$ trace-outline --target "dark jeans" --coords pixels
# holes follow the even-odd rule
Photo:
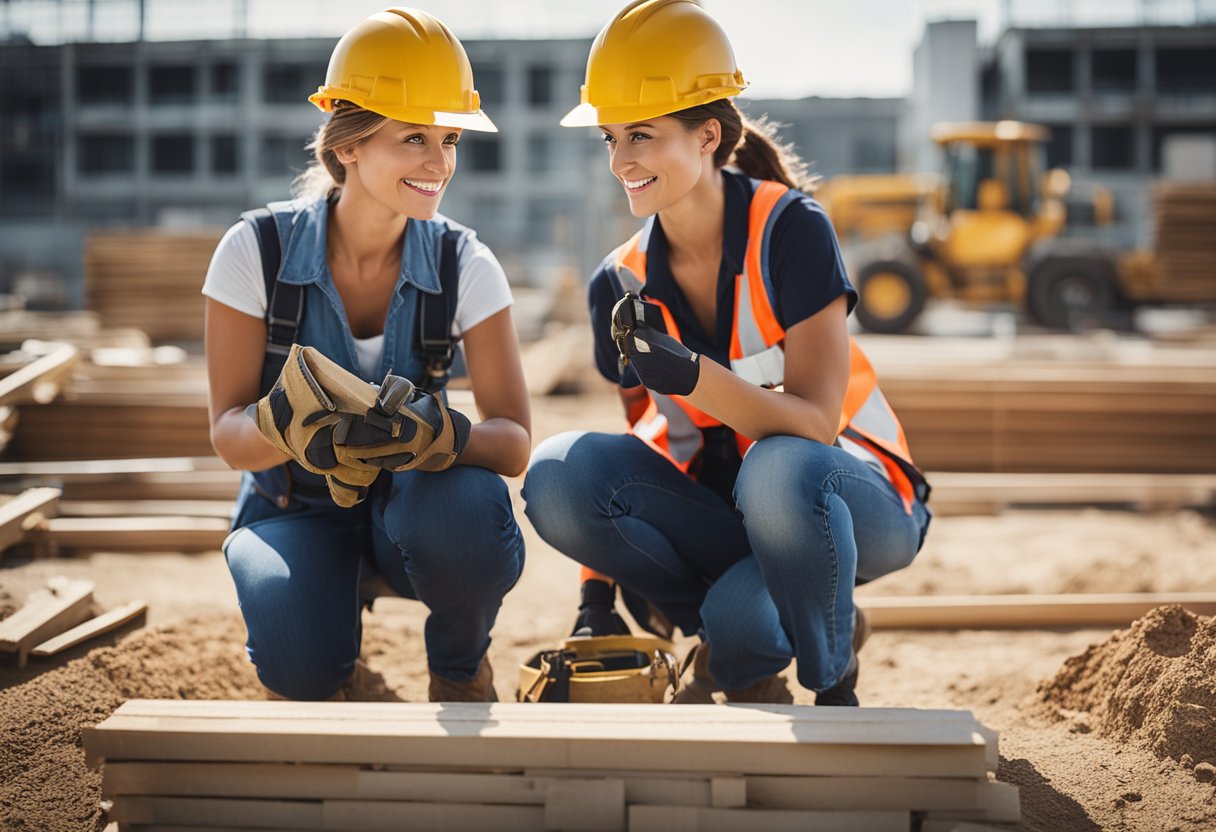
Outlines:
[[[525,482],[526,513],[542,538],[574,560],[611,577],[659,607],[684,633],[702,632],[713,648],[710,670],[725,688],[742,688],[781,670],[797,657],[799,683],[817,692],[833,686],[845,671],[851,651],[854,585],[908,566],[921,547],[931,514],[918,502],[909,515],[886,477],[841,449],[802,438],[776,435],[753,444],[744,458],[734,488],[734,507],[684,474],[634,436],[573,431],[548,439],[535,450]]]
[[[490,633],[503,598],[519,577],[524,563],[524,541],[514,517],[506,484],[497,474],[479,467],[457,466],[439,473],[411,472],[381,475],[367,501],[346,510],[325,499],[309,502],[296,500],[283,512],[247,486],[243,489],[233,532],[223,546],[248,631],[247,651],[264,685],[289,699],[316,700],[331,697],[351,674],[360,651],[362,606],[359,592],[361,570],[377,569],[396,593],[422,602],[431,610],[424,627],[429,669],[440,675],[459,680],[472,679],[490,643]]]

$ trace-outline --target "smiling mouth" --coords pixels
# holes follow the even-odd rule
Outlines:
[[[438,194],[444,184],[443,181],[437,181],[431,182],[416,180],[402,179],[401,182],[415,191],[428,196],[434,196]]]
[[[653,176],[638,180],[623,179],[622,181],[629,193],[638,193],[645,190],[650,187],[653,183],[657,181],[657,176]]]

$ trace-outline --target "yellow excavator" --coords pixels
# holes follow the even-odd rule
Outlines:
[[[1154,251],[1124,252],[1099,241],[1099,235],[1070,233],[1078,226],[1104,226],[1114,220],[1114,200],[1108,189],[1094,185],[1083,194],[1062,169],[1045,170],[1044,149],[1050,134],[1046,127],[1014,121],[942,124],[933,129],[932,138],[941,149],[942,167],[940,174],[835,177],[815,193],[831,217],[849,260],[851,276],[861,295],[856,314],[860,324],[871,332],[898,333],[912,326],[930,298],[952,298],[976,305],[1011,303],[1024,307],[1033,321],[1049,328],[1072,329],[1108,323],[1116,311],[1141,302],[1216,302],[1216,280],[1182,281],[1171,274]],[[1190,206],[1181,214],[1200,222],[1216,220],[1216,193],[1209,184],[1196,188],[1167,189],[1158,193],[1156,232],[1160,235],[1169,204]],[[1190,228],[1174,229],[1173,239],[1196,239]],[[1209,260],[1216,271],[1216,249]]]

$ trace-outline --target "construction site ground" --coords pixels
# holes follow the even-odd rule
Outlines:
[[[19,670],[12,661],[0,665],[0,828],[16,830],[102,830],[99,773],[87,769],[79,742],[81,729],[101,722],[123,701],[133,698],[260,699],[266,696],[243,652],[244,630],[223,556],[211,554],[97,554],[85,558],[6,561],[0,569],[0,611],[9,613],[54,574],[95,580],[97,603],[106,610],[139,597],[150,602],[146,628],[131,627]],[[1111,637],[1110,628],[1000,631],[878,631],[861,652],[860,698],[863,705],[969,709],[1001,735],[998,778],[1021,788],[1022,829],[1048,832],[1075,830],[1216,830],[1216,784],[1201,781],[1191,767],[1153,752],[1145,743],[1106,736],[1083,712],[1065,711],[1039,690],[1070,658]],[[1210,515],[1186,509],[1156,512],[1085,509],[1009,510],[994,517],[936,517],[923,551],[911,568],[864,587],[860,592],[884,595],[978,595],[1012,593],[1160,592],[1210,590],[1216,586],[1216,527]],[[519,480],[510,482],[527,540],[527,567],[501,610],[490,654],[501,699],[513,697],[519,663],[566,634],[576,607],[578,567],[540,540],[523,516]],[[425,701],[427,678],[422,632],[426,611],[418,602],[383,598],[365,618],[363,661],[347,692],[354,699]],[[534,398],[535,440],[569,429],[620,430],[620,409],[613,392],[587,383],[582,393]],[[798,703],[812,704],[814,694],[792,685]]]

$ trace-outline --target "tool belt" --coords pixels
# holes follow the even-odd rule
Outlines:
[[[520,702],[621,703],[662,703],[667,689],[678,687],[678,671],[672,642],[650,636],[567,637],[555,650],[540,651],[520,667],[520,685],[516,696]]]

